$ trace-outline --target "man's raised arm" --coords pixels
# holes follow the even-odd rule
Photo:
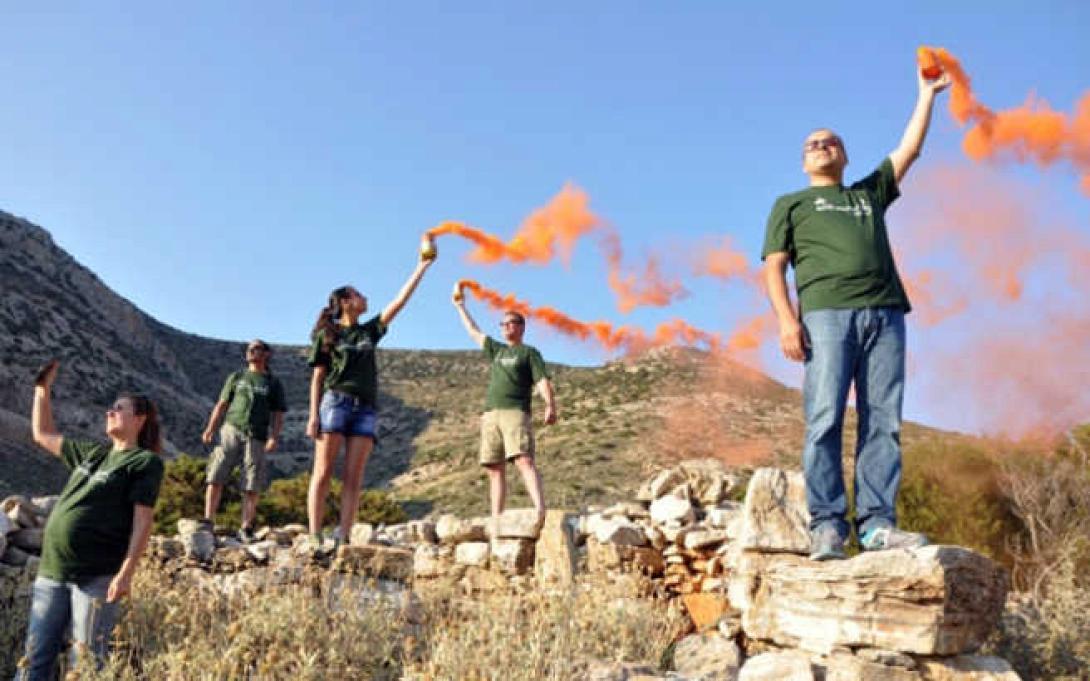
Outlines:
[[[910,166],[919,157],[930,123],[935,96],[949,86],[951,82],[948,74],[944,73],[936,79],[928,80],[917,69],[918,87],[919,91],[917,101],[900,143],[889,156],[893,166],[895,180],[899,184]]]

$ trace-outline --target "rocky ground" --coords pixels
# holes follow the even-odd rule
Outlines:
[[[541,526],[531,510],[509,510],[495,527],[487,518],[464,518],[449,514],[393,526],[356,525],[347,546],[307,549],[303,526],[262,529],[257,542],[245,545],[224,534],[216,535],[191,520],[180,521],[176,537],[154,537],[145,569],[157,572],[159,584],[184,585],[191,594],[212,593],[243,599],[268,590],[305,586],[317,595],[337,595],[333,602],[391,609],[411,625],[419,594],[440,584],[468,597],[497,590],[518,593],[579,589],[598,580],[632,580],[641,598],[681,602],[691,621],[690,634],[678,640],[664,666],[588,660],[579,678],[607,681],[630,679],[781,679],[1012,681],[1018,677],[1004,660],[976,654],[1004,610],[1008,587],[1007,572],[984,556],[958,546],[940,546],[862,554],[847,560],[816,563],[808,560],[807,517],[801,475],[777,468],[729,469],[716,460],[685,461],[649,476],[631,500],[577,513],[550,511]],[[26,617],[29,581],[38,561],[33,554],[51,500],[6,499],[0,535],[9,541],[0,570],[0,606],[9,625],[3,636],[13,644]],[[744,500],[731,499],[748,477]],[[418,679],[408,667],[401,678]]]

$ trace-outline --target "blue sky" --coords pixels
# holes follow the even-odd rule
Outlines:
[[[982,99],[998,108],[1019,104],[1033,90],[1064,112],[1090,87],[1090,4],[1005,2],[844,4],[689,2],[628,2],[583,3],[38,3],[1,6],[0,207],[50,229],[56,241],[123,295],[157,318],[180,329],[214,337],[302,343],[330,288],[354,283],[379,307],[393,295],[411,269],[419,233],[443,219],[459,219],[504,236],[569,180],[588,191],[593,209],[619,230],[632,263],[651,250],[669,253],[708,236],[730,235],[752,261],[758,258],[767,212],[776,196],[805,184],[798,163],[800,139],[813,127],[831,124],[847,139],[855,175],[868,171],[897,143],[915,98],[914,49],[920,43],[944,45],[963,60]],[[394,347],[463,348],[470,346],[446,298],[452,281],[464,276],[586,319],[602,318],[648,325],[676,314],[703,328],[725,331],[763,305],[737,287],[712,281],[687,281],[691,296],[668,310],[640,310],[622,317],[604,286],[604,268],[593,241],[582,242],[569,267],[482,267],[463,261],[468,246],[450,237],[440,243],[441,257],[385,342]],[[1062,167],[1046,170],[1007,168],[1012,176],[1047,186],[1052,201],[1083,228],[1090,223],[1090,201],[1078,194],[1074,175]],[[938,113],[921,166],[959,157],[960,133],[943,110]],[[607,358],[594,348],[540,332],[531,338],[552,360],[589,365]],[[950,427],[974,426],[913,396],[910,386],[906,416]],[[797,385],[801,370],[778,361],[772,346],[764,354],[775,376]],[[477,307],[479,319],[491,327],[496,318]]]

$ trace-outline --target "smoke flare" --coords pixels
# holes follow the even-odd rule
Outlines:
[[[487,288],[472,279],[463,279],[458,282],[459,288],[469,292],[494,310],[501,311],[514,310],[527,317],[537,319],[560,333],[585,341],[592,340],[608,351],[621,350],[630,353],[642,351],[654,347],[668,345],[703,345],[714,352],[723,344],[720,335],[696,328],[679,318],[662,323],[649,335],[641,329],[626,325],[618,326],[606,321],[583,322],[575,319],[554,308],[547,306],[536,307],[509,294],[503,294]]]
[[[1062,160],[1070,162],[1081,177],[1080,186],[1084,193],[1090,194],[1090,93],[1084,94],[1077,104],[1073,115],[1052,110],[1047,103],[1031,95],[1021,107],[996,112],[979,101],[972,90],[970,78],[957,58],[943,48],[925,48],[931,50],[953,81],[949,105],[951,114],[960,125],[971,125],[963,141],[963,151],[974,160],[994,159],[1008,151],[1020,162],[1032,161],[1042,166],[1048,166]]]
[[[557,255],[567,263],[577,240],[583,235],[600,227],[602,223],[596,215],[589,210],[587,193],[569,183],[544,206],[537,209],[525,219],[512,239],[506,242],[492,235],[461,222],[453,221],[443,222],[427,231],[426,235],[433,237],[448,234],[456,234],[474,243],[477,247],[468,255],[472,261],[484,264],[490,264],[505,260],[516,263],[530,262],[540,265],[548,264]]]

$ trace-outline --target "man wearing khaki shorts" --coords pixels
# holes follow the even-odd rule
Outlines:
[[[506,492],[505,463],[510,460],[515,462],[537,513],[539,527],[544,518],[545,510],[541,479],[534,462],[535,447],[531,416],[532,397],[535,387],[546,403],[545,424],[550,425],[557,421],[557,409],[550,376],[540,353],[537,349],[522,342],[525,329],[525,318],[515,310],[506,312],[500,325],[505,343],[498,342],[482,332],[467,311],[460,289],[456,286],[453,302],[469,335],[482,350],[491,363],[485,410],[481,420],[480,464],[485,467],[489,478],[491,510],[493,528],[504,509]]]
[[[235,467],[240,466],[240,486],[243,493],[242,514],[239,538],[245,542],[253,541],[253,527],[259,494],[268,486],[266,455],[276,449],[286,407],[283,389],[278,379],[269,372],[268,361],[272,350],[262,340],[255,340],[248,344],[246,351],[247,369],[229,374],[202,437],[204,444],[211,444],[218,425],[226,414],[226,420],[220,430],[220,443],[212,453],[208,465],[204,523],[210,527],[219,505],[224,485]]]

